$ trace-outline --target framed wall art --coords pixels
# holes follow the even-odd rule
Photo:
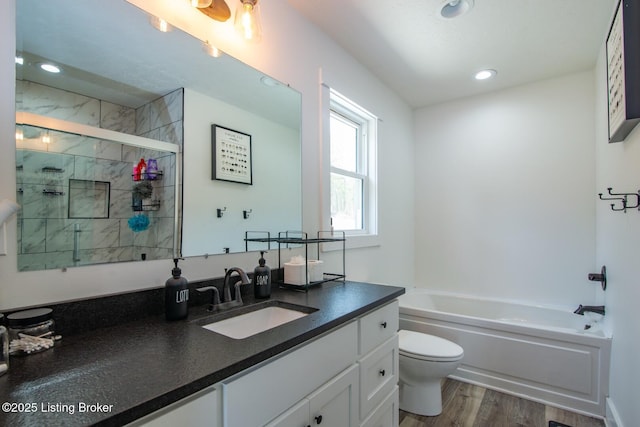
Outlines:
[[[609,142],[622,142],[626,137],[640,121],[640,27],[640,5],[631,0],[620,0],[616,9],[606,41],[608,106],[608,132]]]
[[[251,135],[214,124],[212,127],[212,180],[220,180],[252,185],[252,162]]]

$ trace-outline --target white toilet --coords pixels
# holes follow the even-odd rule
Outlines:
[[[442,413],[442,401],[441,380],[455,371],[460,364],[464,354],[463,348],[452,342],[442,338],[414,331],[400,330],[399,337],[400,409],[419,415],[434,416]]]

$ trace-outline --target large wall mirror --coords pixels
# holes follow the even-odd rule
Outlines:
[[[226,55],[215,58],[207,54],[202,42],[176,29],[165,33],[153,28],[149,14],[124,1],[91,2],[72,0],[21,0],[17,2],[16,91],[16,197],[22,207],[18,220],[18,267],[20,271],[38,270],[103,263],[218,254],[245,251],[245,231],[276,235],[281,231],[302,229],[301,176],[301,96],[295,90]],[[60,68],[58,73],[46,72],[41,66],[49,63]]]

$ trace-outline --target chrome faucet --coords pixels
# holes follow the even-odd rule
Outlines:
[[[579,306],[574,312],[575,314],[584,315],[585,312],[591,312],[599,314],[604,316],[605,314],[605,306],[587,306],[579,305]]]

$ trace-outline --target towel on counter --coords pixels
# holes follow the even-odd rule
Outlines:
[[[4,224],[11,216],[19,210],[20,206],[16,203],[12,201],[7,199],[3,199],[0,203],[0,226]]]

